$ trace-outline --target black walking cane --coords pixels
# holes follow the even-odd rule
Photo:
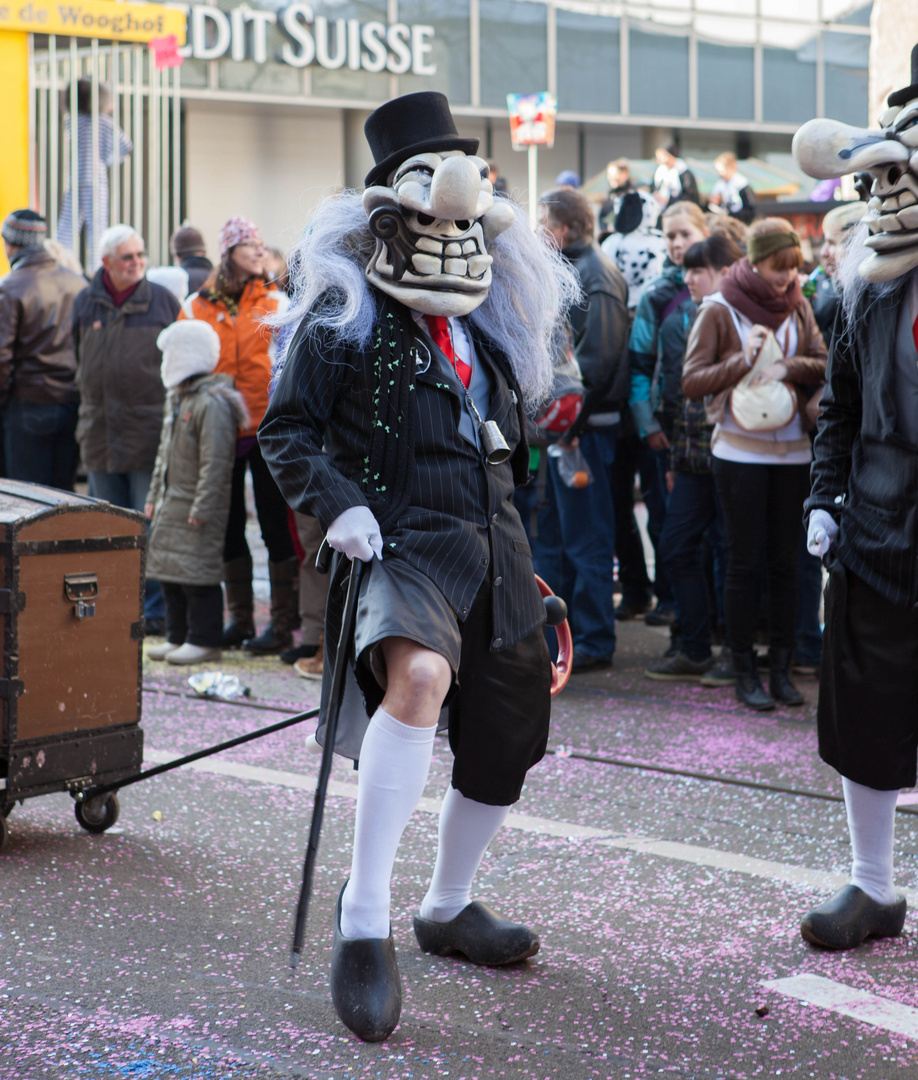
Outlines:
[[[315,794],[313,812],[305,856],[302,883],[297,907],[293,942],[290,959],[291,968],[297,967],[302,948],[309,901],[327,790],[335,744],[337,724],[344,691],[348,650],[354,627],[359,585],[364,563],[355,557],[351,565],[328,703],[322,759]],[[322,554],[329,551],[324,543],[317,559],[317,566],[321,569]]]

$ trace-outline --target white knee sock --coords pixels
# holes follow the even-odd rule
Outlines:
[[[898,792],[873,789],[859,784],[843,777],[843,788],[853,855],[851,882],[879,903],[887,904],[895,902],[896,894],[893,879],[893,858],[895,811]]]
[[[449,922],[470,903],[471,884],[485,851],[508,815],[511,806],[494,806],[480,803],[467,798],[450,786],[443,801],[439,822],[439,842],[435,868],[429,889],[420,907],[421,918],[438,922]]]
[[[397,849],[403,832],[424,790],[429,770],[436,727],[420,728],[404,724],[379,708],[373,716],[364,738],[360,753],[355,831],[350,880],[342,899],[341,932],[347,938],[385,938],[389,935],[390,882]]]

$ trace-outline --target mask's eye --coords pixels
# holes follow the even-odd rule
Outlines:
[[[410,164],[398,172],[395,181],[397,183],[411,174],[418,174],[429,178],[433,176],[434,171],[432,167],[422,162],[419,162]]]
[[[428,226],[434,223],[435,218],[429,215],[422,213],[417,213],[417,219],[418,223],[423,226]]]
[[[489,178],[490,172],[489,168],[487,166],[483,166],[480,171],[480,175],[483,180],[487,180]]]
[[[904,110],[897,121],[893,126],[893,131],[897,134],[914,127],[918,122],[918,108],[914,107]]]

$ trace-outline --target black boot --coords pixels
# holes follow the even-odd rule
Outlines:
[[[253,636],[243,643],[243,650],[258,655],[277,654],[289,648],[293,643],[292,631],[299,623],[298,597],[299,561],[295,556],[281,562],[268,562],[271,591],[270,612],[270,624],[258,637]]]
[[[770,651],[769,658],[770,675],[769,680],[769,688],[771,696],[777,703],[790,707],[802,706],[806,701],[790,680],[791,650],[787,648],[777,648],[773,647]]]
[[[223,630],[222,648],[239,648],[245,639],[253,636],[255,632],[254,617],[254,602],[252,582],[252,561],[250,556],[242,556],[223,564],[223,575],[226,603],[229,619]]]
[[[735,691],[738,699],[748,707],[757,711],[766,711],[775,708],[775,702],[762,686],[756,668],[755,651],[751,649],[743,652],[733,651],[733,664],[736,675]]]

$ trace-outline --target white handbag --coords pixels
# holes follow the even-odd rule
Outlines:
[[[785,381],[775,381],[751,385],[756,374],[785,359],[784,354],[773,333],[769,332],[760,349],[752,368],[732,389],[729,401],[730,411],[738,427],[749,432],[772,432],[784,427],[792,420],[797,411],[797,395]]]

